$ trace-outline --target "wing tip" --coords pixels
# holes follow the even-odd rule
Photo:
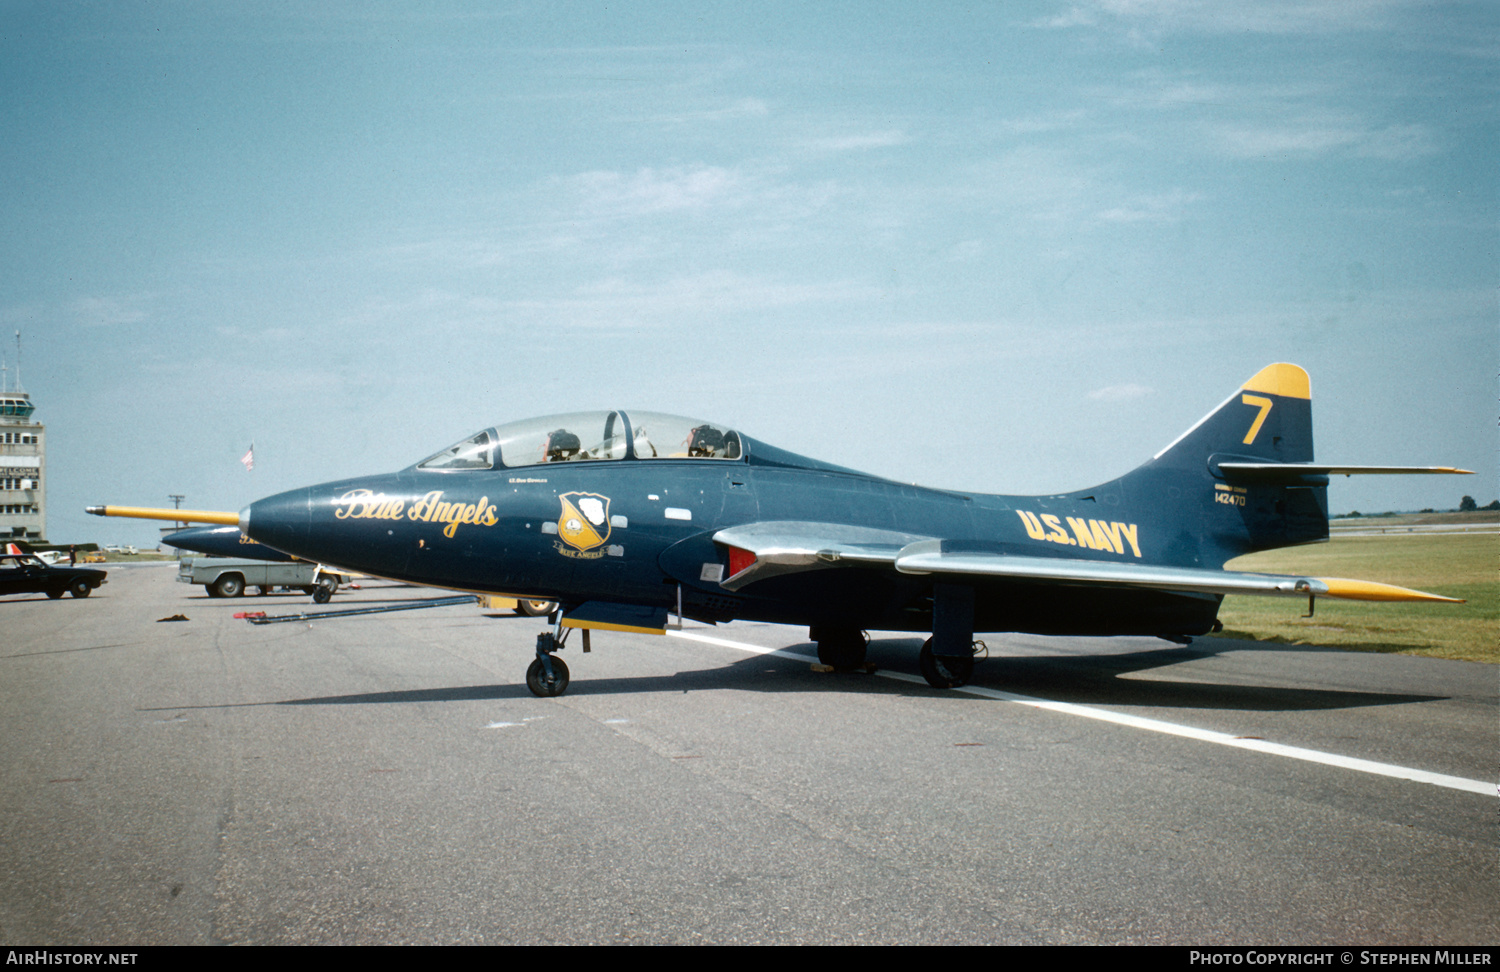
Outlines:
[[[1466,603],[1466,600],[1377,582],[1340,578],[1316,578],[1328,588],[1321,596],[1352,600],[1398,602]]]

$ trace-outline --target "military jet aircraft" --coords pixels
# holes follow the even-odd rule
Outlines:
[[[178,549],[218,557],[264,560],[270,562],[291,562],[297,558],[251,540],[242,533],[236,525],[194,527],[178,531],[163,537],[161,542]]]
[[[1338,474],[1468,472],[1447,467],[1334,466],[1313,462],[1310,379],[1300,366],[1276,363],[1261,370],[1207,416],[1137,470],[1093,488],[1046,497],[956,493],[899,483],[797,455],[713,423],[635,410],[560,415],[487,428],[399,472],[294,489],[197,522],[236,524],[246,537],[302,558],[421,585],[556,598],[561,605],[527,672],[527,685],[539,696],[561,695],[571,675],[557,653],[572,630],[611,630],[661,633],[685,617],[713,623],[741,619],[808,626],[822,662],[843,669],[863,662],[868,629],[931,632],[918,657],[922,674],[937,689],[963,685],[973,672],[976,632],[1005,631],[1078,635],[1154,635],[1182,643],[1215,629],[1224,594],[1388,600],[1450,601],[1454,599],[1373,582],[1224,571],[1225,561],[1248,552],[1327,540],[1327,477]]]
[[[244,535],[236,524],[198,527],[178,531],[162,538],[163,543],[185,551],[238,560],[260,560],[276,563],[288,563],[299,559],[252,540]],[[512,607],[516,613],[528,616],[540,616],[549,614],[557,607],[554,602],[542,599],[502,597],[491,599],[489,603],[495,607]],[[167,511],[163,509],[149,512],[170,512],[175,516],[177,510]],[[134,515],[143,516],[145,511],[138,510]],[[262,587],[262,594],[269,589]]]

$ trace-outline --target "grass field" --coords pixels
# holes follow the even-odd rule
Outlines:
[[[1467,600],[1462,604],[1383,603],[1318,599],[1314,618],[1304,618],[1306,600],[1227,596],[1219,616],[1225,627],[1222,636],[1269,642],[1324,645],[1354,650],[1390,652],[1500,664],[1500,534],[1439,534],[1333,538],[1329,543],[1251,554],[1229,562],[1227,569],[1349,578],[1385,582]]]

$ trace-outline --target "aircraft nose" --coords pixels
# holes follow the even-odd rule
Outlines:
[[[311,488],[300,488],[255,501],[239,513],[239,525],[242,533],[254,540],[295,556],[306,556],[312,552],[307,550],[312,503]]]

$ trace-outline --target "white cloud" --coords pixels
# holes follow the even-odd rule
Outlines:
[[[731,201],[743,187],[743,179],[733,171],[718,166],[698,166],[658,169],[647,167],[630,174],[611,171],[585,172],[568,180],[582,199],[584,207],[598,214],[636,216],[666,212],[704,209]]]
[[[373,305],[350,317],[350,325],[380,324],[385,334],[393,324],[417,322],[430,329],[456,329],[470,334],[531,335],[530,340],[557,340],[567,334],[615,332],[693,333],[702,336],[708,326],[727,327],[729,321],[776,320],[778,312],[804,305],[844,307],[880,299],[882,290],[857,281],[834,279],[811,282],[795,282],[719,269],[656,280],[644,280],[628,275],[600,276],[569,291],[546,291],[533,296],[497,297],[479,293],[437,295],[431,303]]]
[[[1000,131],[1014,135],[1025,135],[1061,131],[1078,128],[1082,122],[1087,121],[1087,113],[1082,109],[1069,109],[1044,115],[1035,115],[1004,120],[998,126]]]
[[[1086,395],[1090,400],[1103,401],[1125,401],[1143,398],[1155,394],[1154,389],[1147,386],[1131,383],[1108,386],[1090,392]]]
[[[1430,131],[1424,125],[1408,124],[1404,125],[1391,125],[1377,131],[1366,133],[1355,147],[1355,154],[1371,157],[1400,161],[1409,160],[1434,154],[1437,150]]]
[[[621,314],[647,321],[662,320],[682,314],[734,313],[822,302],[850,302],[874,299],[880,294],[874,288],[843,281],[829,281],[812,284],[794,284],[747,276],[727,270],[714,270],[653,283],[645,283],[619,278],[602,279],[579,288],[574,297],[555,302],[575,310],[589,309],[605,316]]]
[[[768,117],[771,112],[769,105],[761,99],[746,97],[720,107],[697,109],[691,109],[664,114],[647,115],[642,118],[644,122],[663,124],[682,124],[687,123],[736,121]]]
[[[983,240],[972,239],[959,242],[951,247],[947,253],[947,259],[955,263],[969,262],[979,259],[985,255],[987,249]]]
[[[836,152],[865,150],[869,149],[891,147],[907,143],[909,139],[903,131],[883,131],[863,134],[830,137],[813,140],[810,144],[815,150]]]
[[[1097,207],[1090,204],[1090,199],[1098,190],[1101,176],[1088,166],[1079,164],[1067,153],[1024,145],[973,167],[959,180],[964,192],[977,201],[1004,210],[1018,210],[1028,217],[1046,222],[1075,223]]]
[[[1280,125],[1259,125],[1237,124],[1214,126],[1213,139],[1220,149],[1232,156],[1250,158],[1280,158],[1317,156],[1337,153],[1399,161],[1406,161],[1434,154],[1437,150],[1428,127],[1417,124],[1392,125],[1381,128],[1372,127],[1355,118],[1312,116]]]
[[[80,324],[87,326],[110,326],[138,323],[148,318],[148,313],[138,305],[150,299],[150,295],[131,295],[119,297],[85,297],[74,300],[69,308]]]
[[[1097,18],[1094,13],[1082,7],[1074,6],[1063,12],[1054,16],[1041,18],[1032,22],[1032,26],[1045,28],[1060,29],[1093,26],[1097,23]]]
[[[1188,205],[1204,198],[1203,193],[1177,189],[1165,193],[1134,196],[1121,204],[1097,212],[1095,218],[1103,222],[1133,223],[1138,222],[1167,223],[1179,221]]]
[[[1388,27],[1394,14],[1409,6],[1398,0],[1269,0],[1240,4],[1211,0],[1088,0],[1075,2],[1057,15],[1035,21],[1033,26],[1058,29],[1115,25],[1133,32],[1231,34],[1254,33],[1274,34],[1380,30]]]

